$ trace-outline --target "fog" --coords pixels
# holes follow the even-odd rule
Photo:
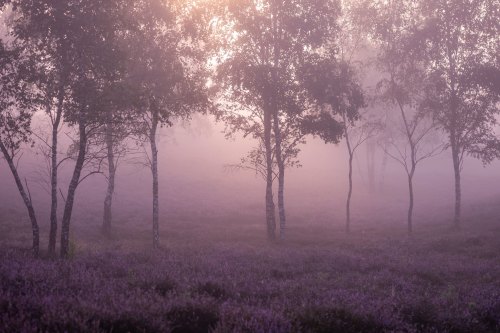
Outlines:
[[[500,42],[500,1],[490,0],[6,0],[0,2],[0,332],[187,333],[271,332],[276,333],[500,332]]]
[[[160,216],[162,231],[168,233],[169,222],[185,222],[202,227],[223,221],[234,226],[251,223],[265,227],[264,179],[250,170],[231,170],[228,165],[237,163],[256,142],[252,139],[239,137],[225,139],[222,126],[210,116],[196,114],[190,122],[179,122],[168,128],[163,128],[159,136]],[[302,167],[286,169],[286,207],[290,228],[299,225],[329,225],[338,229],[344,224],[347,189],[347,151],[343,141],[336,145],[329,144],[310,136],[298,155]],[[375,188],[370,190],[366,158],[368,145],[362,146],[357,153],[354,165],[354,190],[352,206],[353,228],[364,228],[390,225],[397,228],[405,228],[408,197],[406,175],[400,165],[389,158],[384,171],[382,166],[383,152],[376,144],[370,147],[376,149]],[[448,224],[452,217],[454,200],[452,164],[449,150],[421,163],[415,177],[415,222],[417,230],[420,224]],[[122,158],[117,173],[115,197],[113,203],[114,225],[137,226],[150,230],[151,217],[151,173],[148,167],[136,163],[142,158],[135,153]],[[485,166],[479,160],[468,158],[464,161],[463,182],[464,215],[477,214],[484,206],[495,205],[500,198],[498,162]],[[48,227],[50,196],[47,190],[47,176],[43,169],[44,162],[36,146],[26,151],[19,162],[20,172],[28,182],[42,230]],[[102,220],[102,208],[106,186],[105,175],[94,175],[82,182],[77,191],[74,224],[100,224]],[[14,211],[20,217],[26,214],[7,165],[3,160],[0,165],[1,211]],[[68,162],[62,171],[60,189],[65,193],[72,162]],[[41,125],[36,128],[43,128],[43,121],[38,120]],[[27,215],[22,223],[28,223]]]

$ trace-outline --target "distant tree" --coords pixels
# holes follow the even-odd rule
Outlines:
[[[488,161],[498,154],[496,140],[493,129],[497,121],[500,88],[498,82],[500,75],[500,46],[498,42],[500,2],[493,0],[419,0],[419,6],[422,23],[412,34],[408,43],[415,49],[424,51],[425,71],[428,78],[428,84],[425,90],[428,109],[432,111],[436,120],[448,136],[448,144],[451,150],[455,180],[455,210],[453,226],[460,229],[461,202],[461,174],[463,159],[466,154]]]
[[[262,127],[262,110],[255,110],[255,113],[246,114],[239,110],[235,112],[228,112],[227,108],[221,107],[222,112],[216,112],[217,119],[227,124],[229,128],[226,129],[226,137],[230,138],[234,136],[237,132],[242,133],[244,137],[251,136],[257,141],[257,146],[250,150],[245,157],[241,158],[239,163],[226,165],[226,169],[230,171],[243,170],[253,171],[265,181],[267,177],[267,169]],[[300,122],[295,123],[287,122],[288,126],[281,124],[282,129],[281,147],[282,145],[281,154],[286,168],[301,167],[298,157],[300,150],[298,146],[305,143],[305,134],[302,130]],[[273,148],[272,161],[272,184],[279,178],[279,170]],[[271,146],[275,148],[274,136],[272,136]]]
[[[102,230],[105,235],[109,237],[111,233],[112,217],[112,203],[115,190],[115,181],[117,166],[117,162],[115,159],[117,145],[121,142],[119,135],[117,135],[117,125],[115,127],[114,112],[110,109],[106,111],[106,121],[103,135],[104,135],[107,153],[107,163],[108,167],[107,180],[107,187],[104,202]]]
[[[280,222],[280,238],[285,238],[286,218],[284,200],[284,188],[286,163],[283,150],[284,146],[283,136],[287,126],[298,126],[301,113],[307,109],[303,88],[298,77],[298,73],[307,55],[318,51],[328,38],[333,38],[332,31],[338,11],[338,4],[334,1],[324,0],[312,2],[275,0],[271,1],[228,1],[224,2],[220,13],[216,20],[217,38],[219,42],[219,47],[216,83],[220,89],[224,91],[225,97],[233,102],[231,112],[238,103],[242,109],[249,109],[249,116],[256,112],[261,114],[259,126],[255,127],[256,133],[262,133],[266,170],[266,221],[269,240],[275,240],[276,222],[273,195],[273,172],[274,158],[278,171],[278,207]]]
[[[420,108],[423,100],[422,93],[425,82],[425,74],[423,70],[423,59],[417,50],[412,50],[413,45],[407,45],[411,32],[415,31],[417,22],[415,19],[418,15],[412,1],[401,0],[382,3],[377,7],[377,19],[374,25],[374,37],[378,47],[378,56],[377,63],[383,77],[378,83],[377,90],[380,99],[398,111],[399,115],[398,120],[394,121],[394,116],[389,116],[386,125],[385,137],[382,146],[385,153],[404,167],[407,176],[409,193],[409,203],[407,220],[408,232],[410,235],[413,229],[414,187],[414,177],[417,165],[423,160],[434,156],[442,151],[444,147],[439,139],[432,141],[437,137],[437,125],[430,115]]]
[[[307,116],[303,124],[305,132],[318,136],[327,143],[339,143],[344,136],[349,156],[348,163],[349,168],[348,177],[349,184],[346,205],[346,232],[350,232],[350,207],[353,188],[353,161],[356,151],[365,141],[374,136],[377,127],[367,121],[357,128],[355,123],[360,120],[360,109],[365,106],[364,95],[355,75],[353,68],[344,62],[331,58],[318,61],[315,65],[306,70],[304,77],[306,85],[312,96],[320,107],[317,113]]]
[[[18,168],[19,160],[22,155],[22,146],[31,142],[31,129],[30,125],[34,110],[30,87],[25,81],[19,80],[19,73],[28,70],[24,63],[25,61],[22,54],[22,50],[11,48],[0,39],[0,150],[8,165],[24,204],[27,208],[32,228],[33,239],[32,246],[32,250],[35,257],[39,256],[39,228],[32,200],[27,181],[23,184]]]
[[[333,46],[336,52],[332,56],[352,67],[363,90],[366,99],[368,100],[370,81],[374,79],[370,77],[372,68],[374,49],[368,38],[368,32],[373,24],[373,19],[372,0],[340,0],[342,8],[342,14],[339,19],[338,44]],[[350,126],[353,133],[350,135],[346,135],[345,145],[354,136],[358,139],[363,139],[361,144],[365,146],[368,188],[372,195],[375,190],[377,145],[375,135],[377,131],[380,116],[377,109],[370,103],[369,108],[363,109],[363,118]],[[348,146],[348,152],[351,150]]]
[[[338,20],[337,42],[329,44],[326,50],[324,59],[320,60],[315,69],[305,75],[307,87],[315,100],[321,106],[320,113],[312,116],[312,134],[318,135],[327,143],[337,143],[344,136],[348,155],[348,188],[346,204],[346,219],[345,230],[349,233],[351,222],[351,201],[353,190],[353,163],[356,152],[360,146],[374,137],[380,127],[367,110],[361,111],[366,105],[360,76],[368,67],[369,60],[365,54],[368,45],[367,40],[367,28],[370,20],[366,19],[366,9],[369,2],[365,0],[356,0],[350,1],[340,0],[342,14]],[[313,128],[318,125],[323,127]]]
[[[105,155],[107,168],[106,175],[107,184],[105,198],[103,204],[103,216],[102,231],[106,237],[110,237],[112,233],[112,206],[115,189],[115,184],[116,174],[120,160],[127,154],[135,151],[127,145],[127,138],[132,136],[138,120],[136,116],[137,98],[135,92],[131,91],[131,85],[126,82],[126,71],[124,71],[123,76],[114,86],[110,87],[109,93],[110,95],[109,106],[105,111],[105,120],[104,125],[98,134],[101,138],[106,151]]]
[[[350,209],[353,190],[353,161],[358,148],[372,138],[376,136],[380,129],[380,123],[370,121],[367,117],[360,116],[358,120],[359,125],[348,120],[345,111],[342,115],[345,139],[349,158],[348,168],[349,166],[348,177],[349,182],[348,188],[348,192],[346,204],[346,232],[350,232],[351,216]]]

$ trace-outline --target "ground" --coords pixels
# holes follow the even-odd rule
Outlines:
[[[265,229],[261,220],[219,221],[171,221],[162,225],[162,248],[154,252],[150,247],[150,229],[147,222],[137,225],[115,223],[114,237],[109,241],[99,233],[98,223],[73,226],[71,256],[68,260],[46,258],[32,259],[29,250],[29,225],[26,220],[18,221],[14,213],[5,215],[0,224],[0,332],[322,332],[500,332],[500,222],[479,216],[465,221],[462,231],[450,231],[447,222],[418,226],[413,237],[407,237],[404,226],[391,227],[383,222],[354,227],[352,234],[346,235],[340,226],[291,224],[286,242],[269,243],[265,238]]]

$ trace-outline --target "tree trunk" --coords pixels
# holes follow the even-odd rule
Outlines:
[[[280,240],[284,240],[286,236],[286,217],[284,199],[284,188],[285,174],[285,170],[284,166],[280,165],[279,167],[278,184],[278,205],[280,224]]]
[[[115,183],[115,172],[114,153],[114,149],[113,130],[112,120],[108,116],[108,121],[105,128],[106,134],[105,132],[107,150],[108,168],[108,182],[104,204],[103,227],[102,225],[103,232],[107,237],[111,237],[112,215],[112,203],[114,191]]]
[[[271,120],[271,112],[268,110],[264,110],[264,139],[266,159],[266,219],[268,235],[268,240],[275,240],[276,237],[275,232],[276,227],[275,212],[275,207],[273,197],[273,191],[272,187],[273,181],[273,162],[271,142],[271,131],[272,127]]]
[[[156,135],[159,119],[158,111],[153,109],[152,125],[150,133],[151,156],[151,168],[153,180],[153,247],[158,249],[159,245],[159,190],[158,167],[158,152],[156,142]]]
[[[450,135],[450,141],[454,171],[455,181],[455,206],[453,227],[458,230],[460,227],[461,203],[460,155],[460,129],[458,125],[459,121],[458,108],[456,74],[456,66],[455,59],[453,56],[453,51],[450,47],[450,44],[447,44],[447,53],[449,65],[448,72],[450,80],[450,112],[451,118],[449,131]]]
[[[279,42],[280,36],[283,32],[279,23],[279,18],[282,4],[282,0],[277,2],[271,3],[272,18],[273,50],[273,67],[271,71],[271,87],[270,92],[272,92],[269,100],[273,119],[275,142],[275,153],[278,170],[278,205],[280,229],[279,236],[281,241],[285,239],[286,225],[286,217],[284,199],[285,165],[284,157],[282,151],[282,138],[279,117],[280,108],[277,102],[278,95],[279,93],[277,88],[279,84],[277,71],[280,66],[281,50],[280,44]]]
[[[353,166],[354,150],[351,145],[349,133],[348,128],[348,121],[346,111],[342,112],[344,133],[346,141],[346,145],[348,150],[349,158],[348,183],[349,183],[347,200],[346,201],[346,224],[345,229],[348,234],[350,231],[350,204],[352,195],[353,187],[353,182],[352,178],[353,170],[352,172]]]
[[[29,217],[31,222],[32,228],[33,239],[32,244],[32,249],[34,257],[38,257],[39,253],[39,229],[35,213],[29,193],[27,194],[23,185],[12,157],[8,152],[2,141],[0,141],[0,150],[2,151],[3,155],[7,162],[14,178],[19,192],[28,211]]]
[[[367,148],[367,158],[368,180],[369,190],[372,194],[375,190],[375,145],[373,142],[369,141],[368,142],[366,146]]]
[[[273,114],[275,141],[276,156],[278,167],[279,172],[278,177],[278,206],[280,225],[280,239],[285,240],[286,218],[284,200],[284,190],[285,172],[285,168],[281,145],[282,143],[281,134],[281,130],[279,126],[279,121],[278,112],[276,109]]]
[[[72,211],[77,187],[80,181],[81,174],[85,160],[87,145],[87,140],[86,125],[84,120],[80,119],[79,122],[79,147],[78,154],[72,177],[69,185],[63,214],[61,232],[61,244],[60,253],[63,258],[67,257],[69,253],[69,234]]]
[[[62,106],[64,98],[64,90],[60,89],[56,114],[55,118],[52,125],[52,135],[51,158],[51,200],[50,225],[48,251],[50,256],[54,256],[56,250],[57,230],[58,190],[58,162],[57,158],[58,140],[58,133],[62,115]]]
[[[350,231],[350,204],[352,195],[353,187],[353,181],[352,177],[353,171],[352,172],[353,166],[353,159],[354,155],[353,152],[349,151],[349,171],[348,175],[349,183],[348,194],[346,204],[346,232],[349,233]]]
[[[408,233],[409,235],[412,234],[413,228],[413,224],[412,220],[414,203],[413,181],[413,179],[414,171],[412,171],[408,176],[409,196],[409,204],[407,221]]]
[[[452,155],[454,171],[455,187],[455,203],[454,218],[453,227],[458,230],[460,229],[461,225],[461,220],[460,222],[461,214],[461,181],[460,160],[458,150],[456,147],[452,147]]]
[[[384,193],[385,191],[385,177],[387,166],[388,159],[388,155],[387,154],[383,154],[382,158],[382,162],[381,166],[380,175],[379,189],[380,193]]]

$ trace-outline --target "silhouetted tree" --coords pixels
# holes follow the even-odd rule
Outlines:
[[[436,120],[447,134],[452,157],[455,180],[455,201],[454,228],[460,228],[461,200],[461,173],[464,155],[467,154],[487,160],[498,154],[493,148],[497,145],[491,143],[496,141],[493,130],[498,112],[500,67],[499,63],[500,45],[497,40],[500,29],[500,22],[497,15],[500,11],[500,4],[494,0],[419,0],[420,12],[423,19],[422,25],[414,31],[408,44],[414,49],[424,50],[425,70],[428,77],[428,85],[425,91],[427,99],[427,108],[433,111]]]
[[[405,45],[409,40],[409,34],[416,29],[416,22],[415,18],[418,14],[410,1],[401,0],[384,3],[377,8],[378,13],[376,22],[374,26],[374,36],[378,44],[378,66],[384,78],[377,85],[379,97],[391,107],[395,107],[399,114],[398,120],[393,123],[394,117],[389,117],[386,124],[385,136],[382,146],[385,153],[404,167],[407,176],[409,193],[409,204],[407,218],[408,234],[412,233],[413,228],[414,186],[414,177],[417,165],[423,160],[434,156],[442,151],[444,147],[438,140],[432,141],[436,136],[437,125],[429,114],[420,109],[422,101],[422,92],[425,81],[425,74],[422,70],[423,60],[419,52],[412,52],[412,45]]]
[[[359,146],[375,134],[376,127],[367,122],[355,129],[355,122],[360,120],[360,109],[365,106],[364,95],[353,70],[346,62],[338,61],[333,58],[320,60],[308,69],[307,68],[304,76],[306,84],[312,96],[320,107],[317,113],[307,116],[303,124],[305,132],[317,135],[327,143],[337,143],[345,136],[349,157],[349,165],[348,180],[349,184],[346,205],[346,232],[350,231],[350,206],[353,188],[353,181],[352,176],[354,155]]]
[[[127,37],[128,53],[129,60],[127,65],[128,79],[140,100],[140,105],[137,109],[139,121],[136,125],[135,133],[150,146],[147,163],[151,170],[153,179],[153,247],[159,247],[159,192],[158,151],[157,143],[160,126],[171,126],[174,120],[182,118],[187,119],[193,112],[202,111],[208,105],[205,90],[206,78],[203,59],[204,50],[202,25],[206,18],[197,8],[186,8],[181,1],[177,2],[173,1],[167,2],[158,0],[150,1],[141,1],[137,0],[130,14],[132,20],[136,23],[134,28]]]
[[[123,13],[118,3],[109,1],[79,1],[55,2],[43,1],[35,2],[20,0],[12,2],[14,11],[13,30],[20,40],[28,45],[33,44],[33,53],[40,56],[36,73],[40,76],[42,85],[52,85],[51,77],[44,77],[44,65],[50,70],[55,69],[56,88],[48,88],[44,90],[47,103],[55,102],[56,110],[53,126],[62,118],[69,126],[77,128],[78,138],[74,146],[75,156],[75,164],[67,192],[62,220],[61,241],[61,256],[67,256],[69,248],[69,235],[71,218],[77,186],[85,177],[81,177],[88,156],[89,142],[103,122],[103,111],[107,106],[107,89],[123,66],[123,53],[120,46],[116,43],[115,30],[118,26]],[[43,48],[44,43],[50,44],[51,48]],[[64,114],[60,109],[66,102]],[[56,167],[53,160],[52,167]],[[47,57],[47,62],[42,61]]]
[[[306,100],[298,76],[298,72],[308,55],[317,52],[329,38],[334,38],[335,19],[338,14],[338,2],[325,0],[312,2],[275,0],[269,1],[245,0],[247,1],[223,1],[222,11],[216,21],[217,37],[220,41],[216,82],[227,98],[249,110],[250,118],[256,112],[261,114],[261,124],[256,129],[261,130],[266,163],[266,221],[269,240],[275,239],[275,231],[276,225],[272,186],[273,182],[273,154],[278,168],[278,203],[280,223],[280,239],[285,237],[286,218],[284,200],[284,187],[286,162],[284,156],[283,136],[286,130],[283,126],[298,126],[301,113],[307,110]]]
[[[254,116],[242,113],[241,109],[235,112],[229,112],[226,105],[221,112],[216,112],[217,118],[230,126],[226,131],[226,137],[233,137],[238,132],[243,133],[243,137],[252,136],[257,142],[257,146],[250,150],[245,157],[241,158],[240,163],[226,165],[227,170],[249,170],[260,176],[266,181],[267,175],[267,168],[262,126],[262,113],[256,110]],[[298,146],[305,143],[305,138],[306,134],[303,132],[299,122],[295,123],[289,122],[286,124],[279,124],[282,128],[281,147],[282,145],[281,154],[286,168],[300,167],[301,165],[297,157],[300,151]],[[275,155],[275,145],[274,136],[272,136],[271,144],[273,148],[272,161],[272,184],[279,178],[279,170]]]
[[[81,181],[80,177],[85,161],[89,141],[105,120],[105,109],[109,107],[109,101],[107,97],[109,87],[124,68],[124,53],[115,36],[115,31],[123,14],[116,2],[96,1],[95,2],[79,3],[66,9],[70,11],[74,10],[74,16],[78,19],[70,23],[71,30],[67,33],[74,38],[73,51],[77,55],[83,45],[86,45],[88,50],[81,56],[76,56],[71,64],[76,76],[72,99],[75,108],[66,117],[69,124],[77,126],[79,135],[78,144],[78,151],[74,170],[69,184],[62,222],[61,245],[61,256],[67,256],[69,248],[69,229],[75,193],[77,187]]]
[[[106,237],[110,237],[112,230],[112,206],[115,189],[115,184],[116,174],[120,160],[127,154],[135,150],[127,145],[126,139],[131,137],[138,122],[136,109],[138,106],[138,96],[131,90],[132,86],[127,80],[127,73],[125,70],[119,81],[113,86],[109,90],[110,97],[108,107],[105,111],[105,123],[99,134],[102,139],[106,152],[105,156],[107,163],[106,179],[107,183],[105,198],[103,204],[103,216],[102,231]]]
[[[42,100],[42,108],[49,117],[51,125],[51,141],[47,143],[50,150],[50,183],[51,201],[49,242],[48,249],[51,256],[55,253],[57,230],[58,182],[58,169],[60,165],[58,158],[58,134],[61,127],[64,112],[70,102],[70,72],[71,62],[67,55],[68,41],[66,28],[62,23],[64,15],[64,3],[50,5],[44,13],[44,2],[34,2],[19,0],[7,1],[14,9],[12,27],[12,36],[31,62],[32,71],[25,73],[25,79],[33,83]]]
[[[35,109],[33,105],[34,100],[27,82],[21,79],[19,74],[28,70],[25,66],[25,60],[22,50],[5,45],[2,39],[0,39],[0,150],[8,165],[24,204],[27,208],[32,228],[33,239],[32,246],[33,253],[36,258],[39,254],[39,229],[32,200],[27,181],[23,184],[18,168],[19,160],[22,155],[22,146],[31,142],[31,131],[30,124]]]

